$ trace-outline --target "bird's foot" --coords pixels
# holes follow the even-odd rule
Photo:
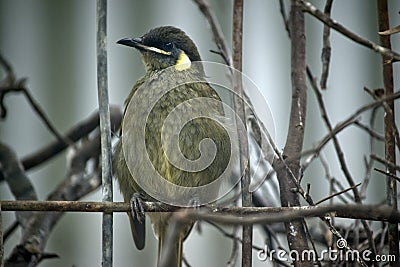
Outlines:
[[[188,204],[189,204],[189,206],[197,209],[200,208],[201,204],[200,199],[197,197],[195,197],[191,199]]]
[[[143,201],[141,198],[141,194],[137,192],[133,194],[130,200],[130,205],[131,209],[130,211],[132,218],[136,218],[140,223],[143,223],[145,220],[145,214],[143,205]]]

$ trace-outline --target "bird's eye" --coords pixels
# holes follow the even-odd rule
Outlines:
[[[174,43],[169,42],[164,44],[164,49],[169,52],[170,51],[172,50],[174,45],[172,44]]]

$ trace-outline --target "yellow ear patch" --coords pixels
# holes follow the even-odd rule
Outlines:
[[[179,57],[177,61],[176,60],[175,68],[176,70],[181,71],[188,69],[191,67],[191,62],[189,58],[184,51],[181,51],[179,55]]]

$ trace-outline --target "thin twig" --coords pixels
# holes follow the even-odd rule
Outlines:
[[[395,34],[400,32],[400,25],[399,25],[395,27],[387,30],[381,31],[378,32],[379,35],[390,35]]]
[[[27,99],[33,109],[49,130],[58,140],[67,144],[70,144],[70,141],[62,136],[58,131],[55,126],[51,123],[48,117],[38,103],[33,97],[29,91],[25,86],[26,78],[17,79],[12,66],[0,53],[0,63],[4,68],[6,72],[6,78],[0,82],[0,118],[6,118],[7,110],[3,103],[5,95],[11,92],[22,92]]]
[[[346,192],[343,194],[338,196],[339,200],[340,198],[344,204],[348,204],[349,202],[353,202],[354,200],[354,198],[350,193]],[[346,190],[344,186],[341,183],[341,182],[334,178],[332,180],[332,184],[338,188],[334,190],[336,191],[340,190],[342,191]]]
[[[224,235],[224,236],[237,241],[237,242],[241,243],[243,242],[242,239],[235,234],[235,231],[232,232],[234,233],[230,233],[225,230],[220,226],[216,223],[212,221],[208,221],[206,222],[215,228]],[[256,245],[252,244],[252,248],[255,250],[262,250],[263,248]]]
[[[350,186],[351,186],[355,201],[358,203],[362,202],[360,195],[355,184],[354,180],[351,175],[346,162],[344,158],[344,154],[342,149],[336,136],[332,135],[332,126],[328,116],[324,101],[321,92],[320,92],[313,76],[310,69],[307,67],[307,73],[311,83],[314,92],[317,98],[317,101],[320,108],[321,116],[324,121],[329,132],[332,136],[336,153],[341,167],[344,175],[345,175],[346,179]],[[362,223],[370,241],[370,245],[372,257],[376,255],[376,250],[375,245],[372,239],[372,232],[368,224],[365,220],[362,220]]]
[[[372,162],[373,164],[372,159],[368,160],[366,156],[363,157],[365,168],[365,174],[364,179],[362,183],[362,185],[360,189],[360,195],[361,199],[365,200],[367,195],[367,189],[369,182],[371,178]]]
[[[319,201],[316,202],[315,205],[318,205],[328,200],[332,199],[337,196],[347,192],[354,189],[352,188],[354,187],[350,187],[346,189],[332,194],[324,198]],[[357,187],[361,185],[361,183],[359,183],[354,186],[355,187]]]
[[[400,182],[400,178],[396,176],[391,173],[381,170],[377,168],[374,168],[374,170],[387,176],[389,176],[394,179],[398,181],[399,182]]]
[[[322,65],[322,71],[321,75],[320,84],[321,89],[326,89],[326,86],[329,73],[329,68],[331,55],[330,36],[330,28],[329,26],[325,24],[324,26],[323,33],[323,45],[321,57]],[[333,1],[334,0],[327,0],[325,6],[324,10],[324,14],[329,17],[330,17]]]
[[[388,223],[384,223],[383,228],[381,234],[381,239],[379,243],[381,248],[381,252],[383,250],[385,242],[385,237],[387,236],[388,226],[389,228]]]
[[[9,187],[11,192],[16,200],[37,200],[37,195],[34,187],[26,173],[23,169],[19,160],[15,152],[8,146],[0,142],[0,173],[3,177]],[[15,215],[17,221],[17,225],[21,225],[23,229],[28,226],[28,222],[30,218],[33,214],[33,212],[16,212]],[[7,231],[4,236],[5,240],[11,232]]]
[[[364,156],[364,160],[366,168],[365,176],[363,184],[360,190],[361,197],[364,199],[367,193],[367,189],[371,176],[373,163],[373,159],[369,159],[368,160],[366,156]],[[373,108],[375,109],[372,109],[370,118],[369,122],[369,126],[365,126],[371,129],[372,132],[374,132],[375,126],[375,122],[378,108]],[[374,154],[375,148],[375,139],[370,132],[369,137],[369,144],[370,154]]]
[[[233,245],[232,246],[232,250],[231,254],[227,263],[227,267],[234,267],[236,264],[239,253],[239,242],[236,238],[232,238]],[[231,237],[236,237],[238,233],[239,229],[239,227],[234,227],[234,228],[231,235],[233,236]],[[253,247],[255,246],[253,245],[252,245]],[[215,224],[214,225],[215,227]]]
[[[347,120],[342,123],[337,124],[332,130],[332,132],[325,135],[321,140],[317,142],[317,144],[314,148],[307,150],[303,151],[301,154],[302,157],[309,155],[311,155],[306,159],[304,160],[302,166],[302,170],[305,171],[312,162],[312,161],[318,157],[321,151],[325,146],[333,137],[333,136],[337,136],[341,131],[345,129],[349,126],[353,124],[358,120],[355,119],[351,119],[353,120]]]
[[[365,125],[359,121],[357,120],[353,123],[361,129],[365,130],[369,135],[377,140],[382,141],[384,141],[384,136],[370,128],[369,126]]]
[[[312,246],[313,250],[316,256],[317,254],[318,256],[318,252],[313,238],[312,237],[307,224],[304,224],[305,226],[308,239],[310,242]],[[314,264],[320,266],[318,267],[322,267],[321,261],[318,257],[315,262],[314,260]]]
[[[335,128],[341,129],[346,126],[350,124],[354,121],[364,112],[382,105],[385,102],[392,100],[399,99],[400,97],[400,91],[398,91],[392,94],[392,95],[380,98],[380,99],[362,106],[359,108],[352,114],[346,119],[341,122],[337,124]],[[304,151],[302,153],[302,157],[311,154],[313,154],[320,151],[327,143],[331,138],[324,137],[322,140],[324,141],[319,145],[318,145],[317,149],[313,149]],[[331,136],[331,133],[329,133],[328,136]],[[336,132],[334,131],[333,130],[332,134]]]
[[[393,147],[392,150],[395,150],[395,144],[400,152],[400,134],[397,125],[395,121],[395,116],[393,112],[394,110],[394,102],[393,100],[386,102],[385,101],[382,105],[386,113],[385,119],[390,121],[386,123],[385,124],[385,142],[387,137],[386,135],[389,135],[391,140],[390,142]],[[369,94],[376,100],[380,98],[371,90],[364,86],[364,90]],[[393,87],[390,93],[386,93],[386,95],[391,95],[393,92]],[[395,156],[394,158],[394,163],[395,161]]]
[[[237,228],[234,229],[233,233],[229,233],[216,223],[212,221],[207,221],[207,223],[208,223],[214,227],[226,237],[231,239],[236,243],[243,243],[241,238],[239,238],[235,232],[235,229],[239,229]],[[283,261],[274,255],[271,255],[272,259],[273,259],[281,264],[281,265],[289,267],[290,266],[292,266],[286,262]],[[229,263],[235,263],[233,262],[237,260],[235,259],[236,260],[231,259],[234,258],[234,254],[235,248],[233,248],[232,251],[231,256],[228,262],[227,266],[236,266],[233,264],[229,265]],[[253,244],[252,246],[253,250],[260,251],[264,250],[264,248],[258,246]]]
[[[11,87],[1,87],[0,90],[3,98],[5,94],[12,92],[20,92],[24,95],[35,112],[39,117],[45,125],[47,128],[59,141],[69,145],[73,144],[72,143],[71,141],[63,137],[61,134],[51,122],[50,120],[43,109],[42,109],[40,105],[34,98],[29,91],[23,84],[25,80],[24,81],[23,79],[22,84],[16,85],[18,86],[11,85]],[[2,112],[1,117],[5,118],[7,112],[2,103]]]
[[[49,200],[43,203],[54,203],[53,200],[76,200],[81,198],[99,187],[100,181],[97,168],[88,174],[87,164],[91,159],[95,160],[99,158],[100,151],[98,145],[99,136],[97,136],[77,148],[76,152],[71,161],[70,169],[67,173],[67,176],[47,198]],[[7,260],[7,264],[13,264],[22,259],[26,266],[34,266],[46,256],[44,249],[49,236],[55,225],[64,213],[58,212],[44,212],[48,210],[42,208],[38,210],[43,212],[32,212],[32,215],[26,225],[28,226],[22,228],[22,236],[18,246],[14,247],[13,251]],[[85,153],[90,149],[98,153],[89,153],[93,157],[81,157],[81,153]],[[9,201],[12,203],[31,203],[36,206],[38,202],[32,201],[23,202],[17,201]],[[28,206],[28,210],[35,210]],[[74,159],[80,158],[83,162]]]
[[[357,43],[373,50],[389,58],[385,63],[387,63],[400,60],[400,55],[397,53],[387,48],[381,46],[369,40],[363,38],[349,30],[345,27],[336,21],[327,16],[310,3],[306,1],[302,0],[296,0],[302,7],[304,11],[308,13],[322,22],[326,24],[340,33]]]
[[[3,57],[1,53],[0,54],[0,64],[3,65],[4,68],[6,72],[6,75],[10,75],[14,76],[14,73],[12,65]]]
[[[189,262],[185,256],[186,255],[183,255],[182,260],[186,267],[192,267]]]
[[[12,223],[4,233],[3,236],[3,242],[5,242],[18,227],[20,222],[16,221]]]
[[[314,92],[316,96],[319,107],[320,108],[321,116],[332,138],[337,155],[343,172],[349,184],[353,189],[354,196],[356,201],[358,202],[361,200],[353,178],[352,177],[345,161],[343,151],[336,136],[333,133],[333,128],[329,119],[323,98],[321,93],[312,74],[310,69],[307,67],[307,74],[311,83]]]
[[[232,58],[229,51],[228,46],[224,37],[216,16],[212,9],[211,9],[207,0],[193,0],[198,6],[201,12],[202,12],[204,16],[207,20],[211,27],[215,42],[217,45],[219,50],[219,54],[221,55],[225,62],[228,66],[232,66]]]
[[[25,157],[21,161],[23,166],[26,171],[41,164],[45,162],[61,152],[68,147],[65,142],[55,141]],[[79,140],[86,136],[99,126],[99,116],[98,112],[94,112],[91,116],[72,127],[64,136],[73,142],[75,142]],[[122,116],[122,112],[120,107],[116,106],[110,106],[111,126],[113,130],[119,129],[121,122]]]
[[[279,0],[280,11],[283,22],[284,23],[285,29],[288,35],[289,39],[291,38],[290,36],[290,32],[289,23],[286,13],[286,9],[285,7],[284,0]]]
[[[395,169],[395,170],[400,172],[400,166],[392,163],[392,162],[387,161],[387,160],[382,158],[375,154],[371,154],[370,157],[375,160],[393,169]]]
[[[322,153],[319,157],[319,159],[325,172],[325,177],[327,180],[329,184],[329,195],[330,195],[334,194],[335,190],[334,189],[334,179],[331,174],[330,172],[329,165],[323,154]],[[331,197],[329,204],[333,204],[333,200]],[[339,198],[342,199],[344,199],[340,196],[339,194]]]

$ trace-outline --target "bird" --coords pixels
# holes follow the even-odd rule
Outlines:
[[[146,70],[146,74],[135,83],[125,102],[125,108],[120,137],[116,144],[113,156],[113,172],[118,182],[125,202],[130,202],[133,211],[128,213],[133,238],[137,248],[142,250],[145,245],[145,228],[142,201],[160,201],[157,194],[150,194],[144,187],[152,189],[156,192],[163,189],[151,179],[154,171],[168,182],[178,186],[177,190],[167,190],[169,198],[179,197],[179,188],[195,188],[208,185],[217,180],[228,166],[231,150],[231,145],[228,131],[221,124],[201,114],[206,110],[208,114],[223,117],[224,111],[223,104],[218,94],[207,82],[200,55],[194,41],[182,30],[173,26],[161,26],[150,30],[140,37],[120,39],[117,43],[139,51]],[[167,265],[161,262],[162,251],[172,216],[172,212],[148,212],[154,232],[158,240],[158,266],[182,266],[182,250],[183,242],[191,231],[194,221],[186,223],[180,230],[177,241],[172,246]],[[167,150],[174,136],[178,138],[178,146],[182,154],[189,162],[193,162],[205,155],[213,158],[212,162],[207,166],[198,170],[185,169],[172,162]],[[177,108],[181,110],[181,115],[176,114],[172,117],[172,121],[177,120],[189,114],[200,114],[195,118],[187,121],[176,136],[175,128],[166,126],[165,121]],[[144,156],[138,151],[143,140],[146,156],[152,165],[153,170],[144,167]],[[204,140],[212,141],[214,150],[210,152],[201,145]],[[139,137],[142,129],[144,140],[127,137],[130,132]],[[154,104],[150,99],[160,91],[164,92]],[[135,115],[129,111],[129,104],[136,99],[138,106],[131,105]],[[212,196],[218,194],[218,184],[209,192]],[[147,106],[151,106],[144,120],[140,119],[144,112]],[[206,107],[199,102],[190,102],[194,99],[205,100]],[[171,70],[166,79],[163,75],[166,70]],[[137,167],[141,172],[131,171]],[[127,145],[123,143],[124,138],[128,140]],[[164,91],[168,86],[173,89]],[[128,156],[132,161],[127,160]]]

